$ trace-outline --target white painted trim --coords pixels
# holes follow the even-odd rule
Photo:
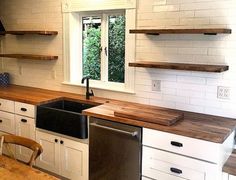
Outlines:
[[[82,73],[82,25],[81,26],[82,20],[82,16],[89,14],[84,12],[78,13],[63,13],[63,27],[64,38],[63,36],[64,43],[63,48],[64,46],[64,80],[66,83],[63,84],[68,84],[81,85]],[[136,22],[136,9],[125,9],[126,23],[126,32],[125,39],[126,43],[125,56],[125,83],[105,82],[104,78],[109,79],[105,77],[102,77],[102,81],[97,81],[91,82],[91,87],[115,91],[124,92],[129,92],[134,93],[134,88],[135,80],[134,75],[135,71],[134,68],[131,68],[128,66],[129,62],[133,62],[135,59],[135,35],[129,33],[129,29],[135,28]],[[93,14],[98,15],[99,13],[95,13],[91,12],[89,15]],[[111,11],[105,11],[102,13],[111,13]],[[101,66],[108,66],[104,62]],[[113,12],[116,13],[116,11]]]
[[[74,12],[93,11],[107,10],[124,9],[135,9],[136,7],[136,0],[85,0],[64,0],[64,2],[62,2],[62,12],[65,13]]]
[[[100,83],[102,82],[97,83],[92,80],[90,80],[90,87],[96,89],[106,90],[110,91],[126,93],[131,94],[135,94],[134,90],[130,89],[126,89],[124,85],[120,85],[118,82],[116,86],[115,84],[117,83],[109,82],[104,82]],[[67,85],[82,87],[83,87],[87,86],[85,84],[77,83],[72,83],[67,81],[63,81],[65,82],[62,82],[62,84]]]

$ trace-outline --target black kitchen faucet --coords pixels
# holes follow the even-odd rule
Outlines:
[[[89,75],[85,76],[82,78],[81,84],[82,83],[83,84],[86,79],[86,99],[90,99],[90,96],[94,96],[93,90],[92,89],[90,93],[89,90],[89,81],[90,77]]]

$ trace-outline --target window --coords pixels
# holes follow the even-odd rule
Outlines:
[[[82,77],[89,74],[92,80],[91,81],[90,86],[95,88],[126,92],[133,92],[134,88],[134,69],[128,67],[128,63],[135,60],[135,35],[129,34],[129,29],[135,28],[135,9],[111,10],[104,10],[80,12],[76,11],[72,8],[74,12],[65,12],[63,16],[64,20],[63,22],[64,40],[64,60],[65,84],[69,84],[82,86],[81,81]]]
[[[125,65],[125,15],[117,13],[115,14],[102,14],[99,16],[83,16],[82,19],[83,38],[82,53],[83,75],[90,75],[92,80],[101,80],[105,82],[113,82],[124,83]]]

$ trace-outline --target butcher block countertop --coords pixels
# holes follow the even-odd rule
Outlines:
[[[176,110],[176,112],[183,113],[184,115],[183,119],[178,121],[174,124],[170,126],[166,126],[154,123],[139,120],[124,118],[125,117],[114,116],[114,111],[118,111],[124,108],[134,108],[142,110],[154,110],[158,109],[165,110],[169,110],[169,109],[146,105],[122,101],[103,98],[97,97],[93,97],[92,96],[90,100],[86,100],[85,96],[83,95],[76,94],[64,92],[47,90],[43,89],[28,87],[13,85],[6,87],[0,87],[0,98],[27,103],[35,105],[38,105],[49,102],[59,99],[63,99],[77,101],[84,103],[92,104],[97,106],[83,111],[83,114],[112,121],[124,123],[137,126],[149,128],[166,132],[172,133],[189,137],[208,141],[216,143],[223,143],[226,138],[233,132],[236,126],[236,119],[221,117],[189,112],[182,111]]]
[[[223,167],[223,172],[225,172],[231,175],[232,175],[236,176],[236,150],[234,150],[231,155],[226,162]]]

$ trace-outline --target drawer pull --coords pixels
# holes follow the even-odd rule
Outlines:
[[[183,144],[175,141],[171,141],[171,145],[178,147],[183,147]]]
[[[0,119],[0,123],[2,123],[4,121]]]
[[[28,110],[25,108],[21,108],[21,112],[22,111],[26,112]]]
[[[170,170],[172,172],[178,174],[182,174],[182,170],[175,168],[171,167]]]
[[[21,122],[26,123],[28,121],[25,119],[21,119]]]

